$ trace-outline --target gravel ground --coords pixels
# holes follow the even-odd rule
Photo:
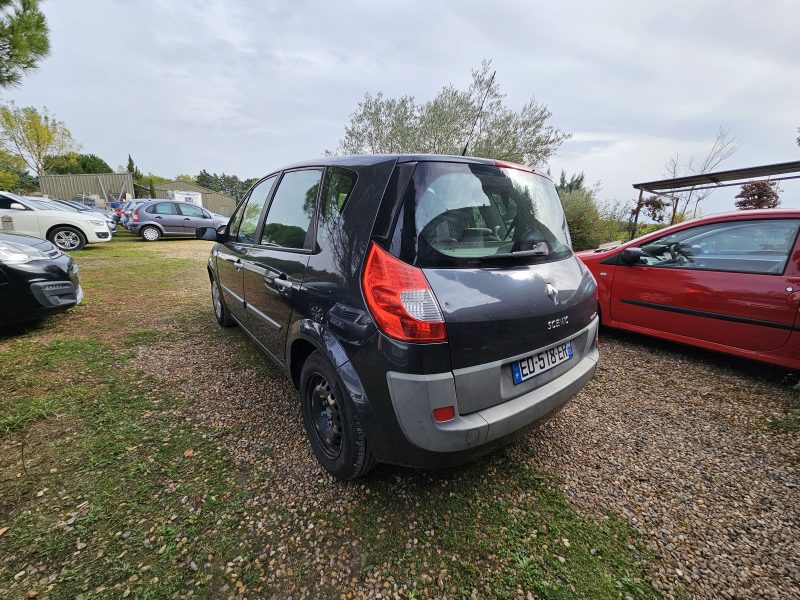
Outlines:
[[[798,393],[780,383],[781,374],[761,366],[639,337],[605,331],[599,375],[557,415],[526,435],[512,450],[511,456],[563,481],[564,492],[579,507],[591,513],[616,512],[640,532],[659,559],[651,581],[668,596],[710,598],[800,598],[800,494],[798,487],[800,444],[797,433],[778,433],[766,428],[767,420],[798,400]],[[233,329],[222,334],[228,352],[220,356],[220,340],[211,338],[199,348],[197,338],[151,347],[136,358],[143,368],[172,382],[186,382],[184,391],[195,398],[191,420],[226,433],[225,443],[239,462],[264,467],[276,484],[253,500],[252,520],[242,526],[271,533],[278,551],[270,564],[269,579],[293,589],[296,565],[326,563],[327,577],[333,585],[345,588],[370,563],[338,558],[357,556],[357,540],[340,531],[337,540],[313,540],[313,536],[298,537],[295,532],[327,512],[345,514],[369,488],[362,483],[334,484],[315,463],[305,439],[294,387],[267,363],[239,330]],[[399,468],[379,467],[399,480],[414,476]],[[295,525],[273,518],[285,509],[296,515]],[[386,584],[376,570],[373,591]],[[301,594],[315,593],[313,589],[297,588]]]
[[[589,510],[609,509],[621,514],[647,538],[649,545],[663,561],[654,578],[655,586],[670,592],[678,583],[694,596],[708,598],[800,598],[800,489],[800,440],[796,434],[779,434],[766,428],[767,417],[781,414],[800,394],[779,382],[782,374],[757,365],[636,336],[605,332],[599,375],[561,412],[526,441],[539,467],[564,479],[564,489],[573,501]]]

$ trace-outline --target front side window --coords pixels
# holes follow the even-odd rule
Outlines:
[[[240,243],[251,244],[255,242],[255,234],[262,211],[277,177],[278,176],[272,176],[259,183],[253,188],[243,209],[242,216],[236,232],[236,241]]]
[[[316,206],[322,172],[319,168],[288,172],[283,176],[272,201],[265,222],[260,244],[279,246],[285,248],[310,250],[313,236],[311,226]]]
[[[569,232],[558,195],[551,181],[534,173],[514,168],[459,163],[422,162],[417,166],[404,198],[403,205],[395,230],[392,248],[399,248],[400,259],[420,267],[461,267],[513,259],[528,262],[548,262],[562,259],[571,255]]]
[[[750,273],[782,274],[797,237],[800,221],[793,219],[767,219],[755,221],[735,221],[698,226],[669,234],[641,246],[643,253],[641,265],[698,270],[713,270]]]
[[[11,210],[11,204],[20,204],[19,200],[12,196],[6,196],[2,195],[4,196],[0,196],[0,209],[6,209]]]

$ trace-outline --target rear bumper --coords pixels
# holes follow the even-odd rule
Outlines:
[[[456,453],[472,450],[510,435],[549,414],[573,397],[593,377],[598,361],[598,352],[594,345],[598,324],[596,320],[586,329],[586,346],[579,351],[577,363],[564,373],[538,387],[507,401],[463,415],[458,414],[459,396],[456,391],[456,381],[452,372],[422,375],[393,372],[388,372],[386,377],[392,404],[400,427],[408,441],[421,450],[438,453]],[[440,424],[432,419],[432,410],[446,406],[454,406],[458,409],[455,418]]]

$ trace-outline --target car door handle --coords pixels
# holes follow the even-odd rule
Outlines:
[[[191,220],[190,219],[189,217],[186,217],[182,220],[187,221]]]
[[[163,218],[160,216],[157,216],[153,218],[160,220]]]
[[[264,277],[265,284],[270,287],[272,287],[282,294],[288,293],[292,288],[292,282],[288,280],[287,276],[282,273],[280,274],[266,274]]]

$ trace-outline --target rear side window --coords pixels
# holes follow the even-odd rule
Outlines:
[[[179,209],[182,215],[191,217],[208,218],[208,216],[203,209],[197,206],[189,204],[178,204]]]
[[[324,247],[333,234],[339,217],[355,186],[357,178],[357,172],[337,167],[326,169],[320,203],[319,215],[317,227],[317,245]]]
[[[176,208],[173,203],[157,203],[147,208],[146,212],[153,214],[160,214],[173,215],[177,214]]]
[[[571,255],[569,232],[557,193],[551,181],[534,173],[510,167],[457,163],[421,162],[417,167],[405,195],[402,208],[394,231],[390,250],[407,263],[422,267],[465,267],[500,261],[548,262],[565,258]]]
[[[311,169],[286,172],[278,185],[268,212],[262,232],[261,244],[279,246],[285,248],[310,250],[313,238],[311,225],[316,207],[322,173],[320,169]]]

